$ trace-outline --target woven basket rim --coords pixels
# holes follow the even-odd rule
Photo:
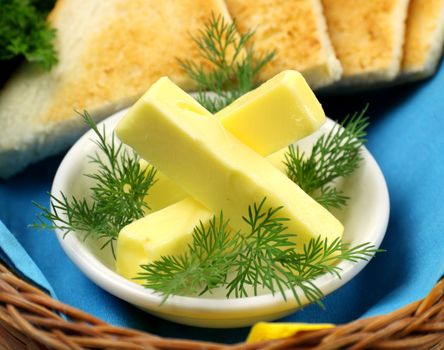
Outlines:
[[[224,349],[237,350],[325,350],[348,349],[355,350],[366,349],[419,350],[423,349],[444,350],[444,275],[423,299],[411,303],[389,313],[355,320],[331,328],[301,332],[296,335],[286,338],[247,344],[243,343],[231,345],[193,340],[167,338],[134,329],[114,326],[88,313],[53,298],[30,281],[18,275],[0,260],[0,350],[41,349],[68,350],[96,349],[163,350],[197,350],[201,349],[214,350]],[[342,89],[351,89],[344,85]]]
[[[41,290],[20,278],[4,265],[0,263],[0,349],[55,349],[59,350],[103,348],[116,349],[225,349],[272,349],[276,350],[293,349],[331,350],[336,349],[425,349],[444,350],[444,279],[437,283],[425,298],[405,306],[391,313],[357,320],[328,329],[305,331],[288,338],[249,344],[244,343],[231,345],[191,340],[165,338],[137,330],[113,326],[87,313],[55,300]]]

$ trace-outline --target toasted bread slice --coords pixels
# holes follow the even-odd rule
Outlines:
[[[276,50],[276,57],[264,69],[260,74],[260,80],[267,80],[284,69],[294,69],[300,71],[312,88],[319,88],[330,84],[339,79],[341,74],[341,66],[335,55],[326,30],[326,25],[320,0],[277,1],[273,0],[226,0],[228,9],[236,24],[239,31],[244,33],[252,29],[256,30],[254,38],[254,45],[257,51],[263,53],[272,50]]]
[[[343,67],[343,75],[339,85],[363,85],[385,82],[393,80],[400,70],[405,29],[405,21],[407,13],[409,0],[322,0],[330,36],[336,53]]]
[[[24,64],[13,76],[0,93],[0,125],[3,135],[0,139],[0,177],[7,177],[21,170],[28,164],[60,151],[72,143],[85,127],[75,111],[87,110],[98,120],[134,102],[154,82],[161,76],[168,76],[183,88],[189,90],[194,88],[193,83],[182,70],[177,62],[177,58],[186,58],[197,61],[198,49],[189,34],[201,29],[212,13],[224,15],[230,21],[224,0],[171,0],[167,1],[149,0],[91,0],[87,1],[73,0],[59,0],[48,19],[57,30],[56,47],[60,62],[49,72],[44,72],[34,65]]]
[[[404,55],[402,65],[402,78],[407,79],[418,79],[428,77],[434,73],[442,55],[444,40],[444,0],[411,0],[408,15],[404,51]]]

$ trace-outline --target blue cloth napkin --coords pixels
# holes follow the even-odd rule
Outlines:
[[[0,260],[4,262],[11,270],[23,279],[32,283],[53,297],[56,298],[54,291],[45,277],[32,259],[23,248],[17,240],[9,231],[0,220]]]
[[[444,69],[440,69],[437,75],[428,81],[386,89],[382,91],[344,96],[325,96],[320,98],[328,115],[336,120],[348,113],[361,109],[369,101],[371,120],[367,146],[378,162],[384,172],[389,188],[391,200],[391,215],[387,233],[381,246],[388,251],[375,257],[361,273],[346,285],[325,298],[326,311],[312,305],[287,317],[283,321],[344,323],[360,317],[386,313],[425,296],[444,273],[444,132]],[[0,218],[36,263],[53,288],[60,300],[88,312],[113,324],[141,329],[160,335],[226,342],[244,341],[248,328],[229,330],[201,329],[168,322],[147,314],[105,292],[87,279],[66,257],[52,232],[38,232],[27,227],[32,222],[38,210],[30,203],[34,201],[49,206],[48,192],[61,155],[32,166],[22,173],[7,181],[0,181]],[[9,238],[4,239],[6,232],[2,226],[0,247],[17,269],[30,278],[34,278],[43,288],[51,289],[36,271],[28,271],[28,263],[20,264],[21,254],[17,254],[20,248],[15,241]]]

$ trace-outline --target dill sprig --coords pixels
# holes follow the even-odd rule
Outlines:
[[[288,219],[279,216],[280,208],[266,208],[265,199],[259,203],[248,207],[248,216],[243,219],[248,225],[248,232],[232,232],[222,213],[218,217],[214,216],[207,225],[201,224],[194,229],[192,242],[185,253],[174,256],[165,256],[154,262],[141,266],[143,270],[136,279],[142,280],[145,287],[150,288],[163,296],[165,301],[172,295],[200,295],[206,292],[211,292],[214,288],[225,287],[227,296],[244,297],[258,294],[260,288],[265,288],[273,294],[280,293],[286,299],[286,291],[290,290],[298,303],[302,304],[300,292],[311,302],[315,302],[322,306],[323,293],[314,282],[316,278],[326,273],[340,277],[341,268],[333,263],[341,260],[356,261],[369,259],[379,250],[369,243],[365,243],[352,247],[338,239],[331,242],[321,238],[311,239],[299,253],[293,240],[294,234],[289,233],[285,224]]]
[[[309,302],[316,302],[319,306],[324,307],[321,300],[324,296],[322,292],[312,281],[324,274],[330,274],[340,279],[342,270],[336,263],[342,260],[356,263],[356,262],[369,259],[376,253],[385,251],[382,249],[376,249],[375,246],[367,242],[353,246],[337,238],[331,242],[318,236],[318,237],[310,240],[308,244],[304,245],[302,253],[298,253],[294,251],[290,251],[282,264],[287,268],[286,274],[287,280],[298,303],[302,303],[295,287],[299,287]]]
[[[226,283],[227,273],[233,264],[234,258],[231,252],[236,250],[234,248],[237,244],[236,240],[231,239],[230,231],[227,226],[227,222],[223,218],[223,214],[221,213],[218,221],[214,216],[206,227],[202,223],[194,228],[193,239],[187,250],[183,254],[163,256],[160,260],[141,266],[145,271],[136,279],[143,279],[145,286],[161,292],[167,297],[171,295],[190,295],[201,294]]]
[[[221,15],[217,17],[213,14],[202,30],[200,30],[197,36],[192,35],[192,38],[197,45],[201,57],[205,62],[204,66],[190,60],[179,60],[180,65],[197,84],[197,99],[199,103],[211,112],[215,113],[255,87],[255,79],[260,70],[274,57],[275,52],[267,52],[261,55],[256,54],[251,40],[255,31],[249,31],[243,34],[239,34],[236,29],[235,23],[227,23]],[[208,95],[208,91],[213,92]]]
[[[154,182],[156,172],[155,167],[141,168],[138,156],[133,152],[123,148],[122,144],[117,144],[113,132],[110,140],[107,136],[105,126],[100,131],[86,110],[81,116],[87,125],[93,130],[97,137],[94,141],[99,150],[89,157],[89,162],[97,166],[94,173],[84,175],[94,180],[94,184],[90,189],[91,197],[81,199],[74,197],[68,199],[65,194],[60,193],[60,197],[50,193],[50,204],[51,210],[37,203],[34,203],[41,211],[32,227],[42,229],[60,229],[65,231],[65,235],[72,232],[80,233],[85,240],[89,237],[104,241],[103,248],[109,245],[114,255],[114,242],[122,228],[137,219],[143,217],[148,206],[144,199]]]
[[[349,198],[331,184],[335,179],[349,175],[358,168],[362,159],[361,152],[361,147],[366,141],[366,129],[369,123],[366,114],[368,105],[359,113],[355,113],[351,116],[347,116],[341,124],[336,126],[329,132],[318,138],[312,147],[310,155],[308,155],[297,147],[291,145],[288,150],[285,156],[285,162],[287,169],[287,176],[301,187],[306,193],[310,195],[321,204],[327,208],[340,208],[346,205]]]

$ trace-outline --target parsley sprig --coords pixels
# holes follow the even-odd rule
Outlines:
[[[7,0],[2,0],[0,8],[0,60],[8,60],[20,56],[24,56],[28,61],[40,64],[44,69],[49,70],[57,61],[56,52],[53,45],[56,33],[55,30],[49,27],[45,20],[47,12],[53,5],[53,1]]]
[[[76,232],[82,234],[84,239],[91,237],[105,242],[102,248],[110,245],[114,256],[114,243],[123,227],[145,215],[145,210],[149,208],[144,199],[154,182],[156,171],[154,167],[142,168],[139,163],[139,158],[135,153],[124,148],[121,144],[116,142],[114,132],[109,140],[106,133],[105,126],[100,131],[86,110],[82,115],[86,124],[93,130],[97,137],[94,141],[99,150],[89,157],[90,163],[95,164],[95,171],[85,175],[93,180],[94,184],[90,189],[91,195],[89,199],[83,198],[79,199],[75,197],[69,198],[61,192],[60,197],[50,194],[52,211],[44,206],[34,203],[41,211],[32,227],[40,229],[60,229],[65,231],[65,235],[71,232]]]
[[[302,304],[300,292],[311,302],[315,302],[322,306],[323,293],[314,282],[316,278],[326,273],[340,277],[341,267],[333,263],[342,260],[355,262],[370,259],[378,250],[368,242],[353,247],[337,238],[331,242],[321,238],[311,239],[298,253],[294,240],[295,235],[289,232],[284,224],[289,220],[278,215],[281,208],[268,208],[265,199],[249,207],[247,216],[243,218],[248,227],[248,232],[232,232],[222,213],[212,218],[207,225],[201,224],[194,229],[193,239],[186,252],[180,255],[164,256],[159,260],[141,266],[143,270],[136,279],[140,279],[145,287],[153,289],[164,297],[164,301],[173,295],[201,295],[220,287],[226,288],[226,296],[243,297],[258,294],[260,288],[265,288],[273,294],[279,293],[286,299],[286,291],[290,290],[298,303]]]
[[[348,198],[331,183],[336,179],[350,175],[358,168],[362,159],[361,152],[361,147],[366,141],[366,129],[369,124],[366,114],[368,107],[367,105],[361,112],[346,117],[342,123],[335,126],[332,130],[318,138],[312,147],[310,155],[308,155],[297,146],[290,146],[285,156],[285,162],[287,169],[287,174],[289,178],[300,186],[306,193],[310,195],[326,208],[340,208],[346,205]]]
[[[216,17],[214,13],[197,36],[191,36],[198,48],[201,58],[206,62],[202,65],[190,60],[179,60],[180,65],[197,85],[197,99],[199,103],[211,112],[215,113],[255,87],[257,75],[269,61],[273,59],[275,52],[268,52],[262,55],[257,54],[251,41],[255,31],[249,31],[243,34],[239,34],[236,29],[235,23],[229,23],[220,15]],[[208,91],[213,92],[208,95]]]

